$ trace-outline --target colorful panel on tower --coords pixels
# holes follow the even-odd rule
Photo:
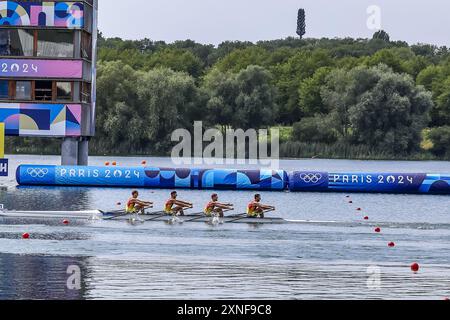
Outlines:
[[[35,1],[31,2],[19,1],[0,1],[0,26],[22,26],[45,27],[58,27],[70,29],[81,29],[84,25],[84,4],[81,2],[55,2]]]
[[[81,136],[81,105],[75,104],[19,104],[9,103],[7,104],[0,104],[0,122],[5,122],[5,134],[8,136],[24,136],[47,137],[77,137]]]

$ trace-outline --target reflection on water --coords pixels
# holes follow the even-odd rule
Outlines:
[[[34,187],[21,186],[15,188],[9,192],[0,193],[0,203],[4,204],[5,208],[12,209],[43,211],[50,210],[57,211],[67,209],[76,211],[79,210],[88,210],[90,202],[90,193],[88,188],[74,188]]]
[[[9,254],[0,254],[0,299],[17,299],[26,300],[30,299],[49,300],[77,300],[84,299],[86,295],[86,286],[84,282],[88,275],[87,262],[88,258],[84,258],[47,256],[17,255]],[[78,266],[85,277],[81,277],[81,289],[70,290],[67,285],[70,275],[67,273],[70,266]]]
[[[179,259],[163,256],[157,258],[137,260],[138,259],[92,258],[0,254],[0,300],[9,299],[63,299],[67,300],[98,299],[274,299],[440,299],[448,294],[450,284],[449,269],[441,266],[428,266],[426,272],[419,274],[411,274],[404,265],[396,264],[378,265],[381,271],[379,287],[368,287],[368,268],[371,264],[332,263],[328,262],[314,263],[281,263],[254,261],[227,260],[195,261],[197,259]],[[68,288],[67,284],[70,276],[69,272],[71,265],[80,268],[80,288]]]
[[[368,277],[367,270],[370,265],[333,263],[308,264],[304,263],[264,263],[260,262],[224,261],[197,262],[190,260],[169,259],[162,257],[157,261],[149,262],[106,260],[96,260],[90,274],[96,283],[88,292],[87,298],[113,299],[119,296],[124,299],[207,299],[374,299],[415,299],[438,298],[446,294],[450,286],[449,269],[438,267],[429,268],[426,275],[412,275],[403,265],[385,265],[382,269],[380,288],[367,288]]]

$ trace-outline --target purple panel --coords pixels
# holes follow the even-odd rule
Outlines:
[[[74,60],[39,60],[29,59],[25,60],[17,59],[0,59],[0,77],[7,77],[36,78],[55,78],[78,79],[82,79],[82,73],[83,65],[82,61]]]

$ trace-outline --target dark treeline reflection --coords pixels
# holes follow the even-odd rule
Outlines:
[[[66,257],[44,256],[18,255],[0,253],[0,300],[22,299],[25,300],[31,299],[40,300],[80,300],[86,298],[86,280],[89,276],[88,263],[88,258],[84,257]],[[71,266],[76,266],[81,271],[80,284],[80,290],[67,287],[67,283],[71,274],[67,274]]]
[[[64,188],[42,187],[17,187],[17,188],[4,191],[0,191],[0,203],[2,203],[6,209],[11,210],[55,211],[59,211],[63,209],[68,210],[90,210],[90,201],[89,190],[86,188]],[[46,197],[42,197],[44,193]]]

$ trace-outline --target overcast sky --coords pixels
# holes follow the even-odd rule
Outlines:
[[[450,1],[446,0],[273,0],[128,0],[124,1],[110,0],[99,0],[99,21],[100,29],[106,37],[120,37],[128,39],[137,39],[146,38],[168,41],[191,39],[198,42],[216,44],[226,40],[245,40],[252,41],[276,39],[295,35],[297,14],[298,7],[306,9],[307,15],[307,37],[317,38],[324,37],[371,37],[375,30],[368,29],[367,22],[369,15],[366,11],[370,5],[377,5],[381,10],[381,25],[391,36],[391,40],[402,40],[412,43],[429,43],[450,46]]]

